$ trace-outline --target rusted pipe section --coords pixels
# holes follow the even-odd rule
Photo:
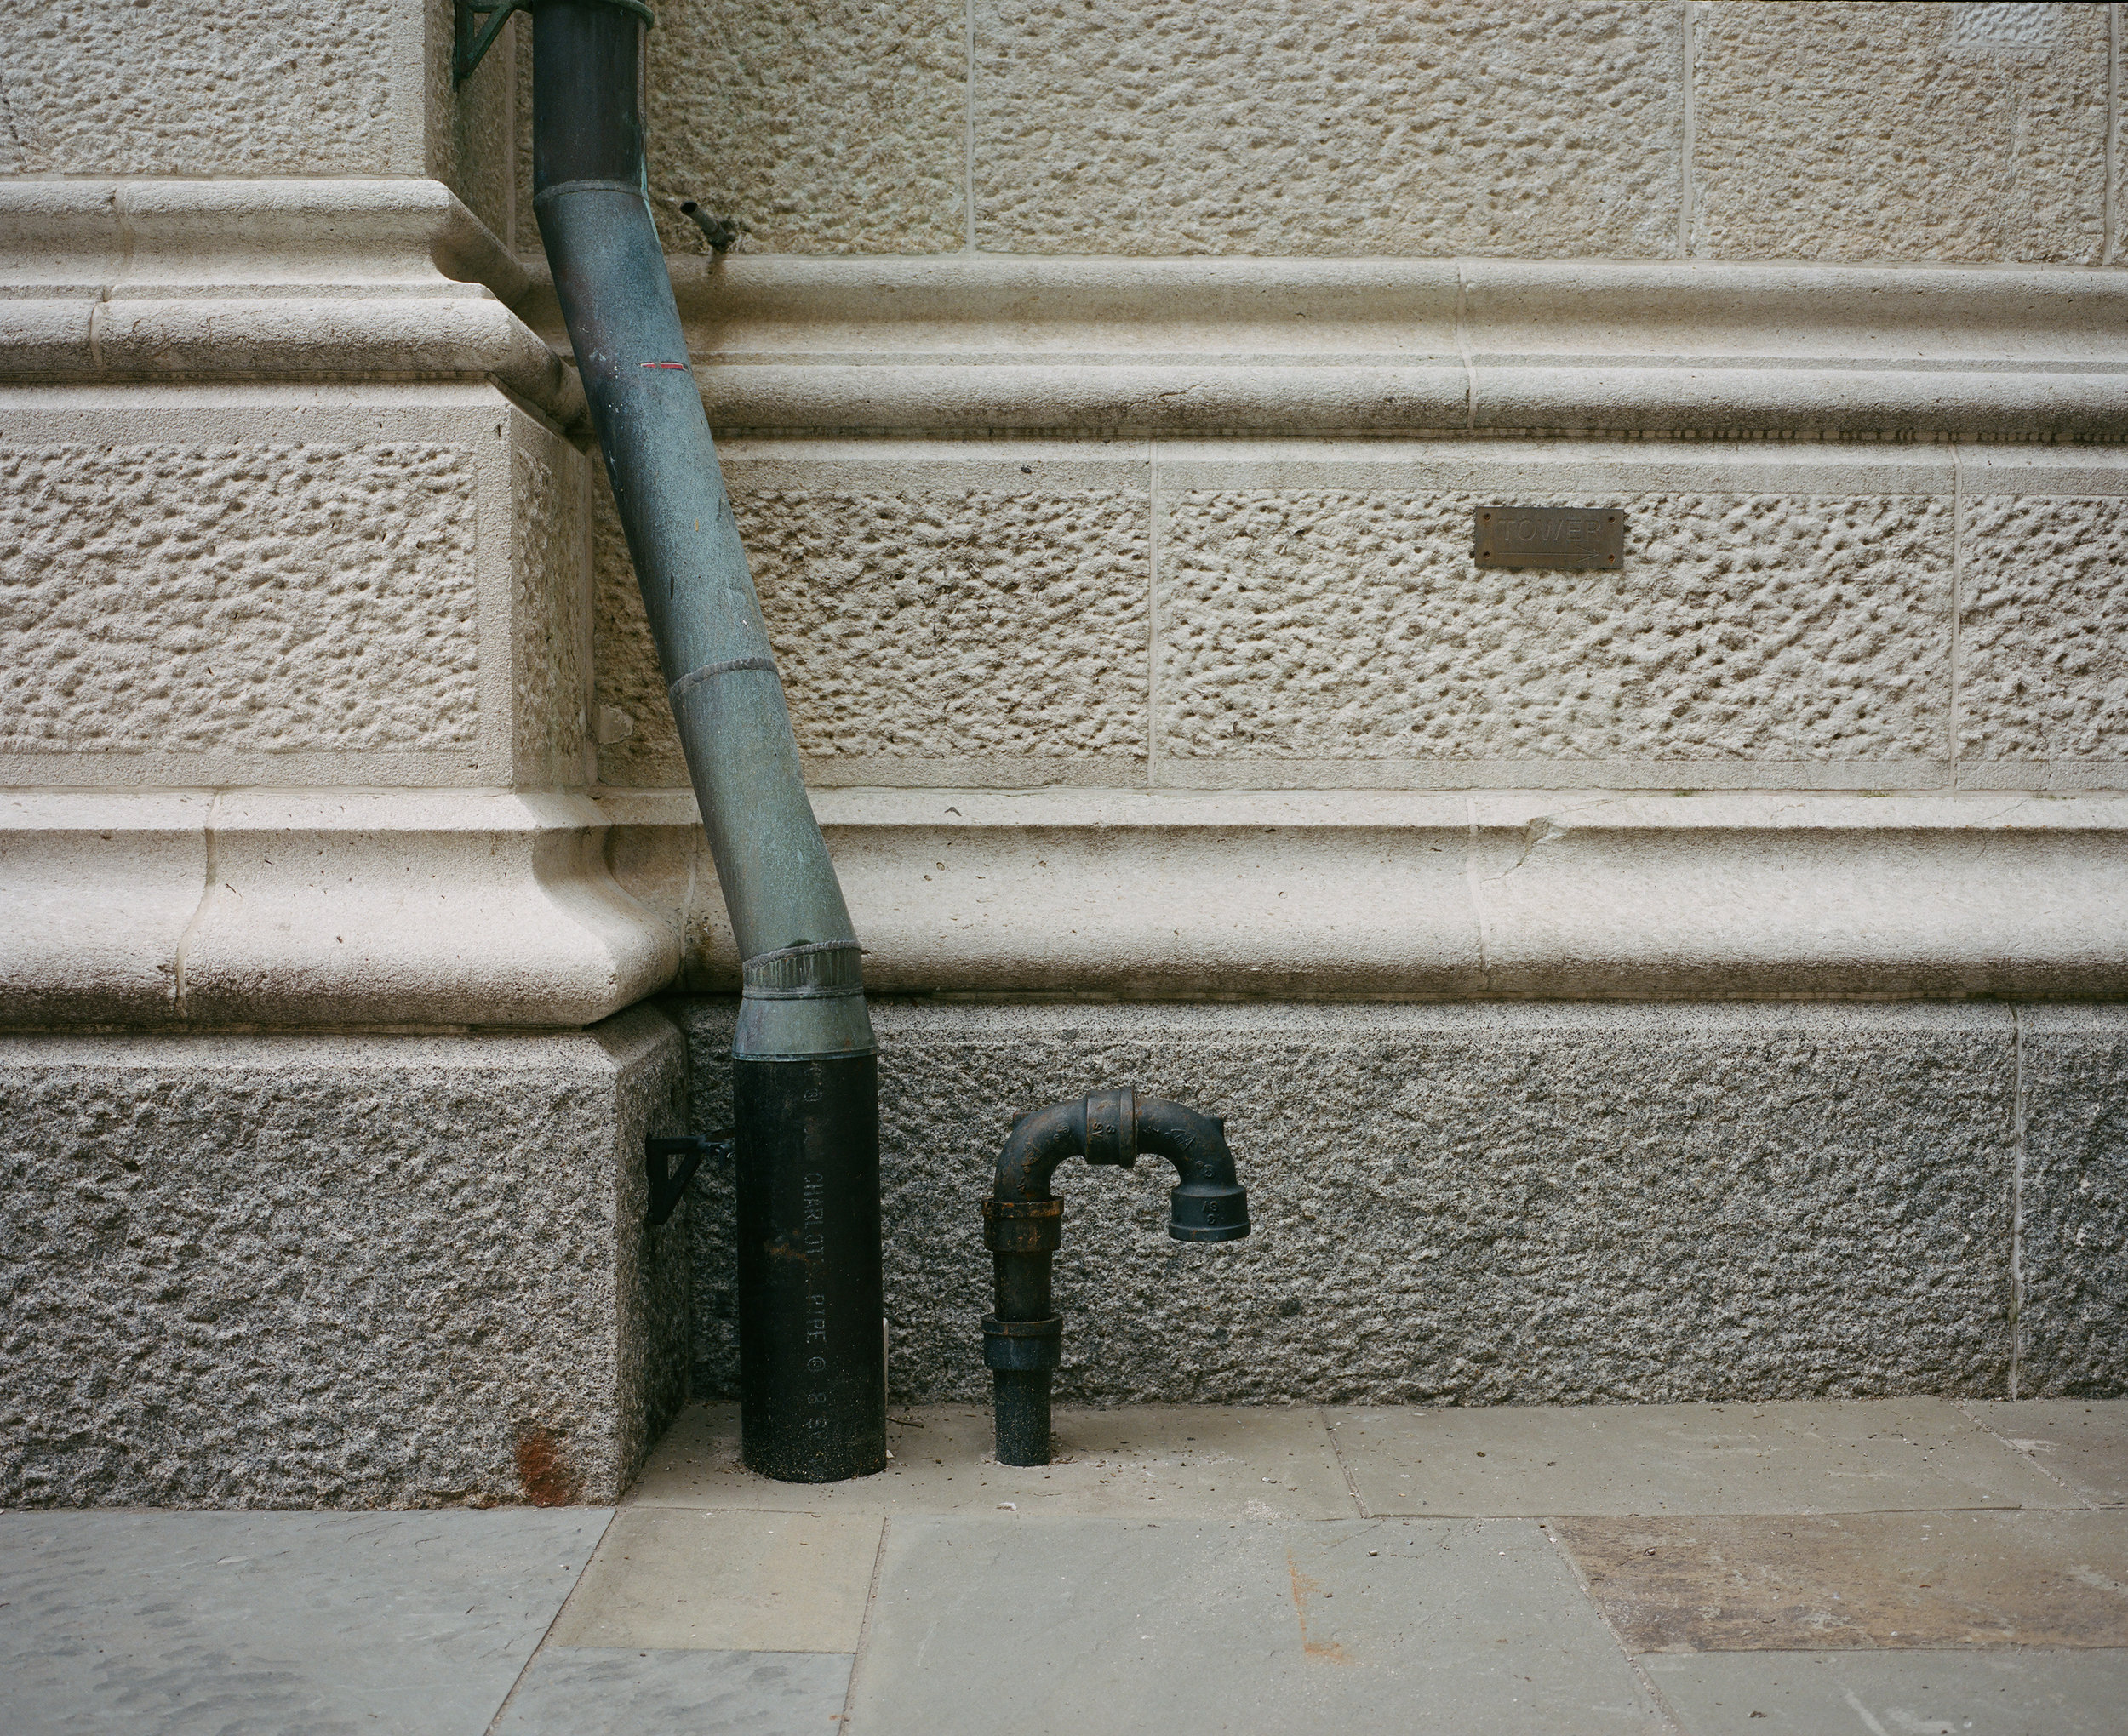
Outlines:
[[[1240,1239],[1250,1233],[1245,1190],[1238,1184],[1221,1120],[1163,1099],[1138,1099],[1128,1087],[1038,1111],[1017,1121],[997,1163],[992,1196],[983,1202],[986,1244],[992,1252],[995,1311],[983,1319],[985,1362],[993,1372],[997,1457],[1003,1465],[1036,1465],[1050,1462],[1052,1374],[1061,1361],[1061,1318],[1055,1311],[1052,1293],[1053,1258],[1061,1241],[1063,1204],[1049,1189],[1054,1169],[1070,1156],[1082,1156],[1091,1164],[1131,1168],[1141,1151],[1168,1157],[1178,1170],[1178,1184],[1170,1192],[1170,1236],[1181,1241],[1213,1242]]]

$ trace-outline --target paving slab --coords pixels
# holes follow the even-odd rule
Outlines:
[[[535,1658],[494,1728],[493,1736],[821,1736],[843,1712],[852,1660],[847,1654],[684,1650],[623,1650],[547,1647]]]
[[[1630,1652],[1668,1652],[1993,1647],[2128,1647],[2128,1511],[1891,1514],[1555,1521],[1553,1530]]]
[[[1742,1653],[1647,1658],[1644,1665],[1675,1714],[1684,1736],[2119,1736],[2128,1693],[2128,1653],[2107,1650],[2016,1652]]]
[[[825,1512],[981,1513],[1012,1510],[1085,1516],[1216,1516],[1265,1520],[1354,1517],[1358,1512],[1319,1413],[1312,1408],[1178,1406],[1057,1411],[1055,1462],[1045,1467],[1003,1467],[994,1459],[992,1414],[987,1407],[946,1406],[892,1411],[888,1439],[894,1457],[881,1475],[829,1486],[782,1483],[749,1473],[740,1462],[736,1406],[691,1406],[660,1445],[627,1499],[631,1506],[697,1506]]]
[[[608,1509],[363,1513],[47,1511],[0,1516],[0,1730],[26,1733],[155,1732],[159,1736],[301,1730],[310,1736],[388,1730],[398,1736],[481,1736],[585,1567],[611,1515]]]
[[[852,1681],[849,1730],[861,1736],[932,1736],[962,1730],[1158,1736],[1231,1732],[1270,1736],[1363,1727],[1471,1736],[1658,1732],[1662,1716],[1539,1526],[1524,1522],[1343,1521],[1285,1525],[1234,1522],[973,1516],[890,1519],[871,1626]]]
[[[638,1508],[619,1514],[553,1627],[554,1646],[737,1652],[849,1653],[855,1651],[879,1548],[883,1521],[877,1516]]]
[[[1329,1412],[1330,1433],[1365,1510],[1379,1516],[1527,1516],[1811,1512],[2077,1506],[2074,1496],[1949,1400],[1908,1400],[1637,1406],[1366,1408]]]
[[[1967,1402],[1968,1413],[2077,1495],[2097,1506],[2128,1505],[2128,1400],[2045,1399],[2013,1402]]]

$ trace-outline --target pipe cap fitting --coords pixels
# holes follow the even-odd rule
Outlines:
[[[1004,1321],[987,1314],[982,1320],[985,1364],[992,1370],[1011,1372],[1038,1372],[1055,1369],[1061,1364],[1061,1339],[1062,1322],[1061,1316],[1027,1321]]]
[[[1250,1228],[1244,1188],[1238,1184],[1187,1183],[1170,1191],[1170,1236],[1179,1241],[1203,1242],[1227,1242],[1248,1236]]]

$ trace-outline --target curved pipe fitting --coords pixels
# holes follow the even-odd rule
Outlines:
[[[1250,1234],[1245,1190],[1238,1184],[1221,1120],[1164,1099],[1139,1099],[1130,1088],[1119,1088],[1035,1111],[1017,1120],[998,1162],[992,1197],[983,1202],[986,1244],[992,1252],[995,1311],[984,1317],[985,1362],[993,1372],[997,1455],[1001,1464],[1031,1466],[1050,1462],[1052,1373],[1061,1362],[1061,1317],[1055,1312],[1052,1296],[1053,1258],[1061,1242],[1063,1204],[1050,1190],[1056,1166],[1078,1155],[1092,1164],[1130,1168],[1142,1151],[1169,1158],[1179,1174],[1170,1196],[1170,1236],[1178,1240],[1211,1242],[1239,1239]]]

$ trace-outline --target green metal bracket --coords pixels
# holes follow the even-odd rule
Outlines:
[[[455,0],[455,36],[453,60],[454,85],[461,85],[470,78],[514,12],[530,12],[533,0]],[[646,0],[604,0],[605,3],[639,19],[646,30],[655,26],[655,17]],[[487,22],[476,27],[476,20],[484,16]]]

